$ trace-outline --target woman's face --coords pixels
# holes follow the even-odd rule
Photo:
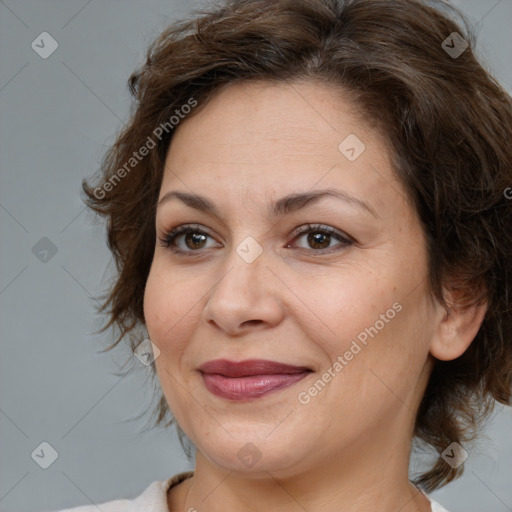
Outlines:
[[[430,372],[429,348],[440,311],[430,301],[424,238],[416,216],[392,170],[389,151],[382,137],[355,117],[342,90],[314,82],[287,84],[250,83],[232,85],[218,92],[204,109],[179,124],[169,151],[156,216],[157,243],[145,294],[145,317],[150,338],[161,351],[155,363],[165,396],[178,422],[207,462],[236,472],[255,473],[264,470],[283,476],[294,472],[373,457],[407,455],[416,411]],[[191,224],[190,233],[168,239],[169,230]],[[205,363],[221,359],[232,361],[231,365]],[[295,367],[258,363],[253,360],[265,360]],[[172,196],[173,191],[190,196]]]

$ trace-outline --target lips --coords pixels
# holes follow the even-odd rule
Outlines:
[[[275,391],[291,386],[308,375],[312,370],[304,366],[297,366],[266,360],[248,360],[237,362],[221,359],[206,362],[198,368],[207,389],[214,395],[231,400],[248,400],[261,397]]]

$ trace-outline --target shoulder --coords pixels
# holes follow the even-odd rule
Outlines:
[[[167,503],[167,492],[169,488],[192,476],[192,472],[185,472],[163,481],[154,481],[138,496],[134,499],[120,499],[96,504],[80,506],[60,510],[55,512],[98,512],[98,508],[103,512],[140,512],[142,509],[145,512],[168,512]]]
[[[436,502],[429,498],[431,503],[432,512],[448,512],[446,509]]]
[[[445,508],[435,501],[419,487],[416,487],[417,490],[427,498],[431,505],[431,512],[449,512],[449,511],[445,509]]]

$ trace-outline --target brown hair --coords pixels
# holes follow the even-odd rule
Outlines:
[[[130,120],[105,157],[97,186],[84,184],[88,205],[108,220],[108,242],[119,271],[101,310],[109,313],[108,325],[119,328],[119,335],[108,351],[126,336],[132,348],[142,340],[137,328],[144,326],[143,297],[155,245],[155,212],[166,155],[173,132],[168,120],[192,100],[203,106],[214,89],[243,79],[285,82],[316,78],[338,86],[350,93],[364,120],[374,123],[387,139],[397,175],[421,221],[428,244],[429,278],[433,295],[448,309],[442,287],[458,291],[461,306],[485,302],[488,310],[475,340],[461,357],[449,362],[436,361],[415,422],[415,439],[434,447],[439,454],[434,466],[415,481],[428,492],[460,476],[463,466],[453,469],[439,455],[452,441],[462,443],[473,438],[496,401],[510,405],[512,389],[512,320],[510,278],[512,271],[512,203],[504,192],[512,185],[512,99],[474,57],[474,37],[462,15],[447,3],[414,0],[232,0],[211,11],[168,27],[149,48],[146,63],[129,78],[129,87],[137,101]],[[170,415],[165,399],[160,392],[156,425]],[[136,162],[129,159],[151,140],[156,147]],[[468,46],[460,55],[449,54],[449,48],[462,48]],[[462,23],[452,21],[453,15],[459,15]]]

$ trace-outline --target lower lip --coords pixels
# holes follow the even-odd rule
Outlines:
[[[213,394],[219,397],[231,400],[246,400],[259,398],[278,390],[283,389],[292,385],[306,377],[310,372],[302,372],[295,374],[286,374],[258,375],[242,377],[227,377],[216,374],[204,374],[202,375],[206,388]]]

